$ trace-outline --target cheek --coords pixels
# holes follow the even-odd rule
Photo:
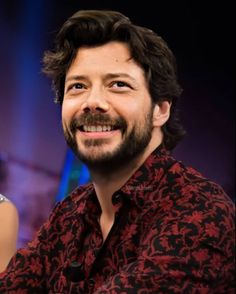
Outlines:
[[[140,117],[142,114],[142,107],[134,103],[130,103],[126,101],[124,101],[123,105],[122,103],[122,108],[118,107],[115,108],[119,115],[123,116],[124,119],[129,123],[133,121],[138,121]]]
[[[68,125],[62,117],[62,119],[61,123],[62,129],[65,135],[65,131],[66,133],[68,129]]]
[[[61,115],[63,119],[66,115],[66,107],[64,101],[61,108]]]
[[[63,103],[62,106],[61,115],[63,123],[63,124],[68,123],[69,119],[70,121],[73,116],[73,108],[69,107],[68,105]]]

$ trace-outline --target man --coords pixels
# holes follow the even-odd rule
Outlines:
[[[0,293],[224,293],[233,293],[234,285],[234,259],[233,255],[234,237],[234,204],[218,185],[209,181],[196,171],[183,165],[170,156],[170,152],[182,137],[184,133],[176,114],[177,100],[181,93],[176,77],[174,56],[162,39],[150,30],[132,24],[128,18],[118,12],[106,11],[79,11],[66,21],[57,36],[55,51],[45,53],[44,70],[52,78],[57,100],[62,106],[62,122],[66,141],[78,157],[89,167],[92,183],[78,188],[63,201],[56,206],[47,223],[41,228],[36,239],[24,249],[19,250],[1,278]]]

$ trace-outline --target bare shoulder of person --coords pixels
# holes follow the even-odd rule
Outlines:
[[[16,245],[18,234],[19,219],[17,209],[13,203],[6,198],[0,195],[0,272],[4,269],[12,256],[16,250]]]
[[[6,224],[9,220],[10,221],[18,220],[18,212],[15,206],[12,202],[8,200],[3,200],[5,201],[0,201],[0,230],[2,226],[3,228],[5,223]]]

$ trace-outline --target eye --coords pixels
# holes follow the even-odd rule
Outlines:
[[[74,83],[76,84],[71,84],[73,85],[69,86],[69,89],[81,89],[85,88],[85,85],[84,85],[80,83]]]
[[[69,85],[66,90],[66,92],[70,92],[71,93],[80,91],[87,88],[86,87],[84,84],[80,83],[74,83],[70,85]]]
[[[111,85],[112,87],[113,88],[124,88],[129,87],[130,88],[129,84],[123,81],[114,81],[114,83],[113,81]]]

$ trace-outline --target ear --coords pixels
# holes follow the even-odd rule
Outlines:
[[[171,103],[167,101],[164,101],[159,103],[154,106],[153,117],[153,126],[156,127],[160,127],[162,126],[168,121],[170,114]]]

